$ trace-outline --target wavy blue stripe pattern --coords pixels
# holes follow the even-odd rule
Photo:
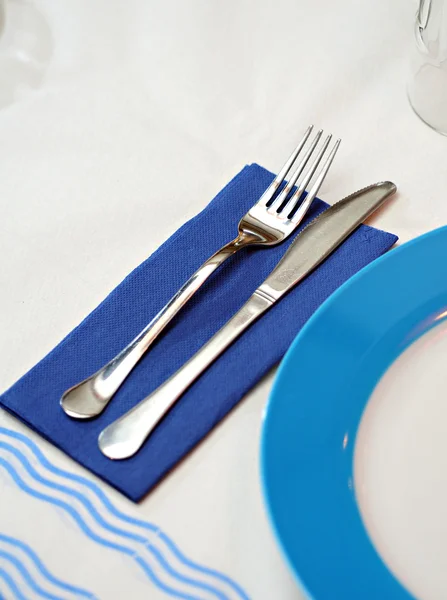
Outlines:
[[[18,587],[15,583],[13,579],[4,569],[0,568],[0,577],[7,585],[12,592],[15,600],[28,600],[22,593]]]
[[[165,585],[156,577],[151,568],[141,557],[135,555],[132,549],[109,541],[99,536],[89,528],[82,519],[77,511],[72,508],[68,503],[37,491],[27,485],[9,462],[0,457],[0,466],[3,466],[13,479],[16,484],[25,492],[38,499],[43,500],[60,508],[70,514],[83,532],[93,541],[107,547],[118,551],[136,561],[143,569],[146,574],[156,586],[169,595],[186,600],[198,600],[198,597],[185,594]]]
[[[0,558],[14,565],[24,579],[32,590],[39,596],[48,600],[60,600],[60,598],[48,592],[41,587],[36,583],[32,577],[29,572],[19,559],[12,554],[11,553],[0,550]]]
[[[159,561],[169,574],[182,583],[187,583],[215,594],[221,600],[225,600],[225,596],[214,588],[199,581],[193,580],[178,573],[170,566],[160,553],[155,553],[152,546],[147,544],[147,540],[144,538],[114,527],[106,522],[90,501],[77,491],[71,488],[57,484],[41,476],[32,466],[23,454],[13,446],[7,443],[0,441],[0,448],[12,453],[20,462],[31,477],[46,487],[64,493],[68,496],[75,498],[82,503],[100,526],[104,529],[118,536],[135,541],[145,546]],[[149,565],[146,565],[152,581],[166,592],[175,595],[175,590],[171,589],[163,584],[155,575]],[[133,551],[128,548],[125,551],[123,546],[116,545],[115,549],[118,549],[125,554],[134,555]],[[78,518],[82,517],[77,512]],[[106,542],[102,540],[103,545]]]
[[[68,592],[80,598],[86,598],[90,600],[95,600],[95,596],[91,593],[80,588],[67,583],[57,578],[49,571],[36,553],[26,544],[22,541],[12,537],[0,533],[0,545],[5,544],[21,550],[31,560],[35,567],[45,579],[55,586],[66,592]]]
[[[129,516],[116,508],[101,489],[92,481],[54,466],[27,436],[0,426],[0,434],[25,444],[46,470],[66,480],[74,482],[93,492],[107,512],[124,523],[131,524],[141,529],[155,533],[158,540],[188,569],[207,576],[231,588],[240,600],[248,600],[248,597],[242,588],[227,576],[219,572],[197,564],[186,557],[169,537],[155,525]],[[158,548],[145,537],[137,535],[129,531],[115,527],[106,521],[87,497],[77,490],[51,481],[43,477],[34,469],[25,456],[16,447],[4,442],[0,442],[0,447],[16,456],[31,477],[46,487],[75,498],[87,509],[89,513],[102,528],[122,538],[131,540],[143,545],[169,575],[178,581],[212,593],[220,600],[226,600],[228,596],[224,591],[199,580],[190,578],[178,572],[172,567]],[[4,467],[22,489],[33,496],[59,506],[71,515],[84,533],[94,541],[115,549],[131,557],[141,566],[152,582],[169,595],[181,598],[194,598],[165,584],[156,576],[148,563],[130,548],[119,544],[114,544],[94,533],[84,522],[81,515],[67,503],[32,489],[25,483],[7,461],[0,459],[0,465]]]
[[[194,562],[187,558],[179,549],[176,545],[158,526],[127,515],[115,507],[103,491],[93,482],[84,477],[76,475],[55,466],[48,460],[35,443],[26,436],[20,433],[1,427],[0,428],[0,433],[24,443],[34,454],[44,468],[54,474],[83,486],[93,492],[107,510],[114,516],[124,522],[134,525],[147,531],[154,532],[166,545],[179,561],[189,568],[193,570],[221,581],[226,584],[243,600],[249,600],[249,598],[242,588],[229,577],[215,570],[205,567]]]

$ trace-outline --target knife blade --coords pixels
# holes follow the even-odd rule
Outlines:
[[[309,274],[337,248],[352,232],[396,191],[396,185],[388,181],[371,185],[352,194],[328,208],[302,230],[296,237],[278,264],[242,307],[191,359],[163,384],[129,411],[102,431],[98,440],[100,450],[107,457],[116,460],[127,458],[135,454],[139,450],[158,423],[189,387],[236,338],[267,310]]]
[[[257,291],[261,291],[276,300],[296,285],[327,257],[366,219],[397,189],[394,183],[387,181],[371,185],[362,189],[339,201],[327,209],[306,226],[296,237],[278,264]]]

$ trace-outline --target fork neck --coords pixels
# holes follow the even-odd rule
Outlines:
[[[225,245],[221,248],[205,262],[193,276],[195,281],[199,279],[204,280],[211,275],[211,273],[227,259],[234,254],[245,247],[248,246],[261,243],[260,237],[246,233],[241,231],[237,237]]]
[[[234,246],[235,249],[239,249],[246,246],[258,244],[263,243],[263,238],[255,233],[244,231],[239,231],[238,236],[231,242],[226,246]]]
[[[212,256],[203,266],[208,269],[211,265],[214,270],[228,258],[240,250],[248,246],[261,243],[259,236],[252,235],[241,231],[237,237],[225,245]]]

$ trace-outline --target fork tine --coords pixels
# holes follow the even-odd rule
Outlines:
[[[290,169],[298,156],[310,135],[313,129],[313,125],[310,125],[307,129],[302,139],[292,153],[272,182],[262,195],[257,204],[266,205],[273,197],[277,190],[283,182]]]
[[[330,133],[326,138],[313,162],[310,166],[306,174],[300,182],[296,191],[278,210],[278,214],[284,214],[286,206],[288,206],[288,213],[292,213],[296,208],[300,199],[308,184],[315,172],[330,142],[332,136]]]
[[[296,225],[300,223],[306,214],[318,192],[330,168],[335,156],[341,142],[341,139],[337,139],[329,155],[312,187],[309,191],[306,197],[299,207],[297,209],[299,198],[297,198],[297,203],[289,215],[289,219]]]
[[[323,130],[319,130],[298,166],[285,187],[269,206],[269,212],[272,212],[272,209],[279,204],[278,213],[281,212],[288,203],[291,198],[287,200],[288,196],[305,167],[314,151],[317,144],[322,134]]]

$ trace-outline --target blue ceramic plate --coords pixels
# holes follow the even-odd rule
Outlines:
[[[377,382],[393,361],[415,340],[445,317],[447,304],[447,226],[397,248],[365,268],[345,284],[324,303],[301,331],[281,364],[268,405],[264,421],[261,453],[263,486],[271,521],[287,559],[304,590],[313,600],[409,600],[413,597],[390,572],[378,554],[369,538],[358,509],[353,471],[353,455],[357,432],[364,409]]]

